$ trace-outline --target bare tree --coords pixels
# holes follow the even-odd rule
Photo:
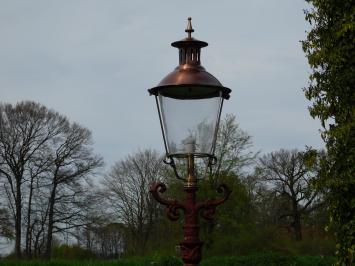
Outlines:
[[[23,206],[23,210],[26,215],[24,218],[24,225],[26,226],[25,239],[25,254],[28,258],[32,258],[32,246],[34,234],[33,233],[34,228],[41,220],[38,219],[38,211],[42,208],[38,204],[38,198],[41,191],[46,185],[44,176],[45,177],[49,169],[50,163],[51,163],[50,158],[47,157],[45,151],[48,150],[47,143],[45,143],[33,156],[30,161],[27,167],[26,185],[24,190],[22,194],[24,199]],[[46,221],[42,221],[43,224]]]
[[[51,140],[50,152],[47,156],[53,160],[48,175],[50,179],[48,206],[48,224],[45,257],[50,259],[51,253],[53,232],[59,232],[66,230],[85,224],[83,217],[83,211],[87,206],[86,201],[87,199],[85,193],[86,189],[83,185],[83,181],[99,167],[103,164],[102,158],[94,154],[91,147],[92,143],[91,132],[87,129],[80,126],[75,123],[67,126],[63,132],[56,138]]]
[[[91,132],[75,123],[70,123],[67,118],[39,104],[32,102],[21,102],[14,106],[10,104],[0,104],[0,178],[1,190],[5,196],[14,221],[15,233],[15,254],[17,258],[21,257],[22,241],[25,240],[25,250],[28,257],[32,257],[32,249],[37,256],[42,253],[45,245],[45,253],[48,258],[51,252],[53,233],[62,232],[84,223],[82,214],[87,206],[87,188],[84,181],[98,167],[102,165],[102,159],[92,152]],[[25,238],[22,237],[22,231],[25,231]]]
[[[252,140],[250,135],[239,127],[234,114],[227,114],[220,122],[216,142],[215,154],[217,161],[209,169],[209,171],[205,172],[206,166],[206,160],[201,164],[201,160],[196,162],[197,175],[202,178],[206,177],[208,189],[213,190],[213,192],[222,180],[227,177],[233,177],[233,179],[244,179],[246,168],[254,163],[257,153],[252,150]],[[205,222],[202,229],[206,235],[206,247],[209,248],[213,245],[213,236],[217,223],[217,219],[213,219]],[[186,162],[184,161],[178,165],[178,169],[186,169]],[[203,127],[201,131],[205,131]]]
[[[279,215],[278,220],[282,220],[290,226],[293,230],[294,238],[297,240],[302,240],[302,233],[301,222],[302,216],[316,206],[314,203],[317,199],[318,192],[314,189],[313,185],[318,176],[317,168],[313,164],[309,164],[307,160],[307,156],[306,152],[301,152],[297,150],[284,150],[283,149],[265,155],[260,158],[257,168],[258,175],[260,179],[277,200],[278,204],[277,206]]]
[[[28,167],[36,153],[48,140],[56,135],[65,122],[65,118],[39,104],[32,102],[22,102],[13,106],[10,104],[0,104],[0,172],[3,177],[2,182],[15,223],[15,257],[21,258],[21,231],[23,196],[23,184],[27,181],[26,177],[29,173]]]
[[[10,216],[6,208],[0,208],[0,237],[4,237],[9,239],[13,237],[13,234],[11,221]]]
[[[30,256],[31,254],[35,257],[40,257],[43,253],[45,245],[45,234],[47,226],[48,212],[48,191],[43,189],[43,187],[38,187],[40,188],[36,188],[34,200],[32,202],[32,212],[31,210],[32,221],[30,225],[30,235],[28,239],[29,243],[25,243],[29,250],[27,255]]]
[[[104,190],[103,192],[117,217],[118,222],[125,224],[128,228],[132,241],[133,248],[138,255],[144,253],[150,233],[153,229],[156,218],[158,214],[158,205],[148,192],[150,183],[161,178],[162,168],[163,170],[162,159],[157,152],[150,150],[143,150],[127,157],[123,160],[117,162],[105,178],[103,182]]]
[[[251,136],[246,132],[241,129],[236,121],[235,115],[231,114],[226,114],[224,118],[220,122],[217,135],[215,151],[216,161],[212,162],[208,159],[196,160],[195,165],[197,175],[201,178],[208,176],[212,189],[216,188],[221,177],[234,175],[235,176],[241,177],[245,175],[245,170],[250,166],[254,164],[258,153],[252,150],[253,145]],[[210,131],[210,125],[204,123],[200,123],[196,134],[199,138],[199,142],[203,145],[207,141],[205,136],[206,132]],[[186,159],[176,159],[176,167],[180,176],[184,177],[186,170]],[[210,163],[214,164],[206,171],[206,165],[210,165]],[[174,176],[173,172],[168,176]]]
[[[242,174],[242,169],[252,164],[255,159],[257,154],[251,150],[252,146],[251,136],[240,128],[236,121],[236,116],[232,114],[228,114],[221,120],[217,137],[216,148],[215,152],[217,159],[217,164],[213,167],[211,172],[211,176],[215,182],[223,175],[227,176],[233,174],[238,176]]]
[[[107,202],[102,199],[106,197],[99,188],[92,191],[91,189],[90,198],[90,203],[91,207],[86,214],[86,225],[76,228],[75,236],[78,244],[79,245],[90,251],[98,256],[106,258],[119,258],[124,251],[125,245],[126,226],[123,224],[115,223],[114,220],[117,220],[117,215],[112,215],[107,209]]]
[[[105,225],[91,224],[86,226],[84,230],[80,233],[85,237],[84,242],[86,249],[101,257],[114,259],[120,258],[124,250],[125,246],[125,233],[126,229],[125,225],[117,223],[109,223]]]

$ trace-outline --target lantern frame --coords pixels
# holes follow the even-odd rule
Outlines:
[[[188,33],[188,36],[182,40],[174,42],[170,45],[179,49],[179,64],[174,70],[161,80],[157,86],[148,90],[150,94],[155,96],[161,129],[163,137],[167,160],[164,161],[174,166],[174,158],[180,159],[192,156],[195,158],[209,158],[209,164],[213,164],[216,160],[214,155],[223,102],[229,99],[231,90],[223,85],[211,74],[207,72],[201,64],[201,48],[208,46],[207,42],[197,40],[190,35],[193,31],[191,23],[191,19],[189,17],[187,29],[184,31]],[[168,135],[163,112],[159,97],[166,97],[178,100],[200,100],[219,97],[220,101],[214,126],[210,152],[206,153],[196,152],[171,152],[168,143]]]
[[[184,215],[183,240],[180,244],[180,253],[185,266],[198,266],[202,258],[202,250],[203,242],[199,237],[199,215],[208,220],[213,219],[217,207],[225,202],[231,194],[231,190],[224,184],[220,184],[217,188],[217,192],[223,195],[217,198],[200,201],[197,199],[198,183],[195,166],[195,158],[207,158],[209,167],[217,161],[214,154],[220,118],[224,100],[229,98],[230,89],[223,87],[220,82],[200,65],[200,49],[208,44],[190,37],[193,31],[190,17],[187,29],[188,37],[181,41],[172,43],[172,46],[179,48],[179,66],[162,80],[157,87],[148,90],[150,94],[155,96],[165,148],[167,153],[167,158],[164,162],[171,165],[177,177],[185,181],[183,189],[186,195],[185,200],[167,198],[162,195],[167,190],[167,186],[161,182],[152,183],[149,190],[154,199],[165,207],[167,217],[173,221],[177,221],[182,213]],[[195,102],[196,109],[192,111],[197,115],[192,118],[197,118],[197,130],[202,130],[202,136],[195,132],[195,121],[188,120],[186,116],[190,114],[191,109],[180,102],[171,101],[171,99],[184,100],[202,100],[216,97],[220,99],[219,103],[214,101],[206,102]],[[167,127],[164,123],[166,118],[179,120],[182,129],[188,129],[188,137],[180,138],[178,128],[170,124],[167,133]],[[174,158],[186,158],[186,179],[180,177],[175,166]],[[167,143],[171,139],[182,143],[184,153],[169,153],[169,147],[178,151],[175,141]],[[207,147],[211,148],[210,153],[196,153],[196,147],[202,152]],[[212,137],[211,125],[214,125],[214,133]],[[177,105],[179,112],[173,113]],[[204,143],[210,146],[203,146]],[[203,133],[207,133],[204,138]],[[193,111],[200,110],[200,112]]]

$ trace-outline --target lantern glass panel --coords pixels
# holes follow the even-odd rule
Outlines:
[[[201,99],[178,99],[164,96],[160,94],[158,94],[160,113],[163,126],[163,132],[166,142],[168,155],[182,156],[188,154],[213,155],[215,143],[216,130],[217,130],[223,98],[221,96]]]

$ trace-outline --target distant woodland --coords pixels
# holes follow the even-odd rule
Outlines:
[[[171,169],[163,163],[163,155],[156,151],[143,149],[116,162],[107,172],[103,172],[103,159],[93,151],[93,142],[90,131],[56,112],[36,102],[21,102],[15,105],[0,104],[0,158],[1,236],[15,241],[14,256],[26,258],[49,258],[64,246],[72,246],[94,257],[117,258],[123,256],[151,254],[158,251],[164,254],[173,254],[182,234],[182,220],[172,223],[165,218],[164,208],[153,199],[148,191],[151,183],[159,180],[168,184],[168,197],[180,198],[184,196],[181,191],[183,183],[176,179]],[[218,213],[213,221],[201,222],[201,237],[205,242],[205,252],[217,255],[246,254],[257,251],[279,251],[294,254],[332,254],[334,244],[330,233],[325,231],[328,217],[324,192],[316,186],[322,176],[320,162],[327,156],[325,152],[307,148],[303,151],[282,149],[263,155],[253,152],[251,136],[239,127],[234,115],[230,114],[222,118],[218,135],[216,152],[217,162],[213,167],[207,169],[203,160],[197,164],[197,175],[201,177],[199,195],[202,199],[217,197],[216,187],[222,182],[227,184],[233,191],[231,198],[218,209]],[[186,170],[185,162],[179,160],[177,168],[182,176]]]
[[[338,265],[353,265],[355,250],[355,93],[355,51],[354,47],[355,25],[355,1],[305,0],[309,4],[304,17],[310,25],[306,39],[301,42],[311,70],[308,85],[303,90],[310,104],[309,109],[310,116],[319,120],[322,128],[320,134],[325,143],[325,150],[317,150],[309,146],[302,149],[281,149],[265,154],[258,153],[253,146],[252,137],[239,126],[234,114],[223,116],[218,134],[216,153],[217,163],[207,169],[204,161],[197,162],[197,172],[200,179],[199,197],[204,199],[217,197],[216,188],[223,181],[233,190],[230,199],[218,208],[216,218],[212,221],[201,221],[201,238],[204,242],[204,255],[247,255],[255,252],[274,251],[290,255],[337,255]],[[0,103],[0,237],[14,243],[12,258],[48,258],[61,256],[68,258],[70,254],[87,258],[115,258],[131,256],[159,254],[176,254],[182,233],[182,220],[172,223],[165,218],[164,210],[148,193],[150,183],[159,180],[168,185],[167,196],[177,198],[185,196],[181,192],[182,184],[167,165],[163,163],[163,155],[157,151],[145,149],[129,154],[104,171],[103,160],[93,149],[93,140],[90,130],[39,103],[27,101],[14,104]],[[182,176],[186,170],[185,162],[180,160],[176,166]]]

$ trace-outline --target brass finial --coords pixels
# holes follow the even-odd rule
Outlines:
[[[188,17],[188,22],[187,27],[185,31],[186,32],[188,33],[188,38],[191,39],[192,37],[191,38],[191,33],[194,32],[194,29],[192,28],[191,17]]]

